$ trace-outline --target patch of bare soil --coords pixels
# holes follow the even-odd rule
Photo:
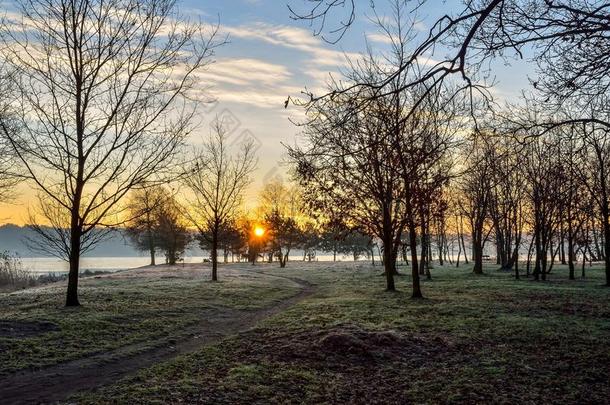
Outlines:
[[[440,337],[417,336],[403,331],[382,331],[366,330],[353,324],[339,324],[320,329],[309,329],[297,331],[287,331],[265,328],[257,328],[240,334],[238,339],[223,343],[223,353],[230,353],[229,358],[219,367],[215,363],[210,370],[204,361],[199,363],[192,373],[208,376],[198,386],[197,392],[180,397],[186,403],[298,403],[307,396],[307,403],[394,404],[405,403],[404,391],[414,382],[409,376],[410,371],[427,369],[431,364],[442,363],[447,356],[457,360],[463,348]],[[272,393],[253,392],[248,388],[249,380],[227,389],[219,386],[218,381],[223,381],[230,376],[233,368],[243,364],[266,365],[259,369],[259,381],[272,382]]]
[[[270,336],[253,332],[246,340],[273,361],[290,362],[305,361],[314,366],[318,365],[325,369],[336,367],[343,367],[347,363],[356,366],[367,366],[377,364],[385,364],[389,361],[407,362],[414,366],[420,365],[441,357],[449,352],[457,350],[456,346],[448,341],[439,337],[425,337],[392,330],[378,331],[365,330],[355,325],[346,324],[320,330],[308,330],[292,334]]]
[[[0,338],[23,338],[34,337],[45,333],[59,330],[59,328],[56,324],[48,322],[17,321],[0,320]]]
[[[390,404],[415,403],[583,403],[577,398],[591,388],[591,399],[586,403],[607,403],[601,400],[608,380],[607,357],[595,352],[587,356],[561,349],[561,341],[545,338],[545,350],[539,350],[542,340],[530,345],[525,338],[516,345],[503,341],[476,341],[452,340],[446,336],[414,334],[403,331],[383,331],[365,330],[355,325],[341,324],[319,329],[311,329],[289,332],[261,328],[242,333],[235,345],[224,350],[230,354],[233,364],[267,364],[267,374],[260,379],[274,381],[273,399],[285,403],[293,403],[308,392],[312,403]],[[215,398],[215,402],[233,403],[249,393],[226,393],[211,382],[209,387],[204,387],[193,402],[206,403],[205,398]],[[318,378],[314,386],[305,387],[299,374],[281,375],[274,370],[305,370]],[[532,387],[530,382],[537,377],[550,381],[564,381],[560,384],[550,383]],[[220,374],[228,374],[231,364],[229,360],[226,370],[213,370]],[[268,400],[254,396],[248,400],[254,402]]]
[[[339,325],[327,330],[304,332],[295,338],[296,345],[293,349],[292,355],[308,358],[312,360],[324,361],[331,357],[347,359],[353,362],[366,364],[394,360],[407,359],[411,362],[425,362],[450,350],[452,346],[439,338],[429,339],[396,331],[367,331],[353,325]]]
[[[300,301],[313,293],[314,287],[305,281],[290,279],[301,286],[301,291],[293,297],[284,300],[271,307],[252,311],[246,311],[224,308],[216,308],[204,311],[201,315],[201,322],[186,332],[180,341],[169,337],[164,340],[134,344],[111,351],[37,370],[20,372],[3,378],[0,382],[0,404],[12,404],[53,403],[64,400],[70,396],[85,391],[89,391],[117,381],[142,369],[173,358],[179,355],[190,353],[230,335],[247,330],[263,319],[280,312]]]

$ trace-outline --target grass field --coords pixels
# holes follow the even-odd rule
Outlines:
[[[488,268],[484,276],[475,276],[466,268],[433,268],[433,280],[423,282],[424,300],[410,300],[409,277],[400,276],[397,293],[385,293],[381,268],[362,264],[289,263],[285,270],[268,264],[255,268],[268,274],[305,279],[316,286],[314,294],[288,309],[259,323],[256,327],[189,354],[142,371],[115,384],[74,398],[77,403],[446,403],[607,403],[610,396],[610,289],[604,287],[601,268],[588,269],[588,280],[567,281],[567,269],[556,267],[548,282],[516,281],[508,274]],[[133,274],[125,279],[91,280],[84,283],[83,296],[84,307],[73,312],[62,308],[59,288],[1,296],[1,319],[51,320],[61,329],[15,343],[12,339],[0,341],[9,354],[3,353],[3,372],[22,367],[58,361],[134,340],[150,340],[161,334],[175,333],[184,324],[193,321],[192,314],[201,308],[217,305],[248,307],[264,306],[295,292],[291,284],[253,274],[250,279],[234,273],[228,267],[220,269],[225,281],[215,285],[200,278],[152,279]],[[119,341],[109,341],[98,333],[102,324],[108,336],[121,331]]]
[[[295,294],[295,287],[287,280],[275,279],[270,283],[268,278],[254,273],[249,278],[231,270],[224,271],[219,283],[208,282],[211,271],[180,266],[175,267],[143,268],[96,278],[83,278],[80,283],[81,308],[64,308],[65,288],[64,283],[7,294],[0,293],[0,376],[15,371],[54,364],[136,343],[153,346],[168,343],[162,338],[179,339],[187,326],[200,321],[204,312],[220,307],[240,309],[252,309],[272,305],[276,300]]]

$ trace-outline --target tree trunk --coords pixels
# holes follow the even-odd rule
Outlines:
[[[575,262],[574,238],[574,231],[572,221],[572,216],[570,210],[568,213],[569,220],[568,225],[568,231],[567,238],[568,246],[567,257],[569,269],[569,280],[575,280],[575,265],[574,260]]]
[[[542,262],[541,271],[541,275],[542,281],[546,281],[547,280],[548,266],[548,255],[547,250],[546,248],[548,244],[543,244],[543,248],[541,250],[541,264]],[[545,240],[547,240],[546,237]]]
[[[595,249],[595,255],[594,259],[591,250],[590,252],[591,256],[590,258],[591,262],[593,260],[597,261],[602,255],[599,242],[598,240],[597,233],[595,229],[592,229],[592,232]]]
[[[496,264],[501,266],[503,268],[506,262],[505,252],[503,248],[503,238],[499,236],[496,234],[495,242],[496,244]],[[497,230],[496,233],[498,233]]]
[[[419,266],[419,274],[421,275],[425,275],[425,268],[427,264],[426,262],[427,256],[427,241],[426,243],[427,236],[425,230],[425,228],[422,224],[421,231],[422,231],[420,239],[421,239],[421,250]]]
[[[519,250],[519,245],[517,244],[515,248],[513,261],[514,265],[515,279],[518,280],[520,279],[519,266],[519,255],[518,248]]]
[[[278,257],[280,262],[280,268],[285,268],[289,258],[289,255],[290,249],[288,249],[285,254],[282,254],[282,253],[281,249]]]
[[[66,307],[74,307],[80,305],[78,297],[79,266],[80,256],[80,243],[81,239],[80,230],[78,227],[74,227],[71,232],[71,243],[70,241],[71,248],[69,260],[69,267],[68,284],[66,300]]]
[[[474,248],[474,242],[475,238],[474,229],[471,234],[471,260],[474,262],[476,260]]]
[[[551,274],[552,270],[554,266],[556,257],[559,255],[560,246],[558,245],[554,251],[553,248],[552,243],[551,245],[551,262],[548,268],[547,274]]]
[[[535,264],[533,273],[535,282],[540,280],[540,275],[542,271],[542,245],[540,232],[541,232],[538,228],[534,230],[535,234],[535,249],[536,253],[535,260]]]
[[[172,241],[171,245],[168,250],[167,253],[166,259],[168,264],[171,265],[175,265],[176,263],[177,258],[176,251],[176,245],[175,241]]]
[[[411,219],[409,227],[409,235],[411,256],[412,278],[412,298],[423,298],[421,290],[419,274],[417,252],[417,241],[416,228]]]
[[[610,222],[609,217],[610,211],[610,207],[607,200],[604,201],[602,208],[603,221],[604,241],[604,256],[605,268],[606,282],[606,286],[610,287]]]
[[[473,234],[473,239],[472,243],[474,264],[473,273],[478,275],[483,274],[483,252],[482,233],[483,233],[482,229],[477,229]]]
[[[516,280],[520,280],[519,265],[519,249],[521,245],[522,232],[519,225],[516,219],[515,230],[515,242],[513,256],[512,260],[515,272],[515,276]]]
[[[459,268],[462,251],[462,245],[460,240],[461,238],[461,234],[458,230],[458,253],[456,263],[456,267]]]
[[[79,162],[79,175],[77,182],[77,188],[71,213],[70,236],[69,270],[68,281],[68,285],[66,299],[66,307],[72,307],[79,306],[78,292],[79,270],[81,247],[82,230],[80,222],[79,209],[81,203],[82,189],[82,181],[78,181],[81,179],[82,168],[82,164]]]
[[[575,267],[573,259],[573,248],[571,240],[567,243],[569,244],[568,249],[568,257],[569,275],[569,279],[571,280],[575,280]]]
[[[392,253],[393,249],[393,242],[391,236],[387,235],[384,235],[383,244],[383,263],[385,271],[386,279],[386,291],[396,291],[394,279],[394,276],[396,272],[396,267],[395,258]]]
[[[151,260],[150,264],[151,266],[155,266],[156,265],[155,258],[155,253],[156,255],[155,249],[155,245],[154,240],[153,233],[151,229],[148,229],[150,258]]]
[[[526,273],[526,277],[528,278],[530,277],[531,269],[531,262],[532,254],[534,243],[534,238],[532,234],[528,250],[527,260]]]
[[[248,246],[248,253],[247,251],[248,257],[248,261],[250,261],[253,266],[254,266],[258,258],[259,252],[259,248],[258,243],[254,242],[250,242]]]
[[[564,229],[563,220],[560,224],[560,241],[559,239],[560,247],[560,258],[562,266],[567,264],[566,258],[565,243],[565,233]]]
[[[444,265],[444,248],[445,248],[444,244],[444,240],[442,235],[439,235],[438,239],[437,237],[437,245],[438,243],[437,249],[439,257],[439,265],[442,266]]]
[[[464,260],[466,265],[470,264],[469,263],[469,261],[465,244],[464,235],[464,234],[462,231],[461,238],[462,247],[464,254]]]
[[[218,279],[217,273],[218,261],[218,237],[219,231],[218,226],[214,226],[212,233],[212,246],[211,250],[212,272],[212,281],[217,281]]]

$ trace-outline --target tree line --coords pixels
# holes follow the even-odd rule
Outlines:
[[[388,46],[380,52],[371,46],[361,58],[351,61],[339,78],[332,78],[320,96],[308,91],[306,99],[288,99],[305,110],[306,118],[299,123],[303,131],[301,142],[288,149],[296,180],[306,191],[306,202],[312,210],[331,216],[337,211],[349,225],[379,239],[383,246],[387,290],[395,290],[396,261],[404,239],[411,256],[412,297],[421,298],[420,275],[428,276],[433,247],[437,249],[440,262],[447,258],[449,239],[458,244],[458,255],[466,255],[465,234],[470,241],[474,273],[482,274],[485,246],[493,245],[500,269],[515,271],[515,278],[521,278],[521,250],[526,249],[526,276],[545,281],[557,261],[570,265],[570,280],[575,278],[576,259],[605,262],[606,284],[610,286],[610,236],[607,162],[610,131],[607,88],[608,66],[599,62],[608,56],[599,44],[607,45],[609,7],[594,1],[497,0],[478,2],[465,1],[462,12],[441,17],[423,35],[418,25],[418,11],[425,2],[391,1],[391,17],[377,15],[372,1],[372,18]],[[494,73],[486,67],[491,60],[511,52],[522,58],[527,47],[538,75],[520,101],[502,107],[495,103],[486,78]],[[291,7],[293,18],[315,25],[315,34],[334,44],[350,29],[361,5],[355,2],[316,3],[315,8],[300,10]]]
[[[441,17],[422,33],[417,23],[422,1],[392,0],[390,17],[371,13],[389,48],[379,51],[370,45],[360,59],[350,61],[341,78],[332,78],[321,96],[307,91],[304,100],[288,99],[305,110],[300,141],[287,151],[297,192],[272,198],[276,190],[265,190],[265,210],[255,217],[265,234],[249,256],[270,255],[285,266],[291,251],[299,246],[312,252],[321,245],[340,253],[333,241],[358,240],[358,244],[379,245],[388,290],[394,290],[398,259],[410,263],[414,298],[422,297],[420,276],[431,277],[430,266],[435,249],[439,260],[451,259],[448,246],[458,244],[458,260],[472,258],[475,273],[483,272],[484,249],[493,244],[500,267],[544,281],[559,260],[570,265],[570,278],[575,277],[576,260],[605,262],[606,282],[610,285],[610,197],[608,189],[608,76],[608,6],[596,0],[508,0],[464,1],[462,11]],[[38,200],[30,221],[39,238],[32,246],[69,262],[66,306],[78,306],[79,257],[108,235],[108,229],[128,225],[136,243],[152,252],[163,243],[168,263],[178,259],[191,227],[211,253],[212,277],[217,280],[218,253],[242,226],[236,225],[256,162],[255,146],[247,141],[231,149],[222,123],[218,123],[200,147],[188,147],[187,140],[196,127],[197,107],[207,99],[200,73],[211,67],[216,49],[226,43],[218,27],[191,21],[179,12],[175,0],[15,0],[17,11],[0,23],[0,135],[0,197],[9,198],[16,182],[27,181]],[[516,106],[497,107],[490,92],[491,61],[512,56],[529,59],[537,68],[530,90]],[[337,43],[350,28],[363,5],[354,1],[315,2],[312,10],[290,8],[294,18],[314,25],[315,34]],[[175,199],[167,183],[180,190],[180,199]],[[526,249],[525,270],[520,263],[522,247]]]
[[[179,164],[187,136],[191,133],[197,105],[201,100],[198,75],[212,64],[215,50],[226,41],[218,35],[218,26],[205,26],[181,15],[174,0],[18,0],[13,3],[17,11],[1,21],[0,38],[3,101],[1,115],[2,146],[11,158],[2,173],[7,178],[27,181],[32,187],[38,202],[30,221],[39,237],[34,247],[70,262],[66,306],[78,306],[79,257],[107,235],[106,230],[122,224],[125,198],[133,190],[163,184],[181,174],[183,168]]]
[[[293,258],[296,250],[302,251],[302,261],[316,261],[320,254],[332,255],[334,261],[347,257],[352,260],[370,259],[375,265],[375,257],[380,255],[380,248],[375,239],[339,224],[332,226],[322,223],[307,215],[297,190],[278,180],[272,180],[260,191],[259,206],[249,212],[242,209],[232,211],[228,217],[216,225],[213,220],[207,223],[194,221],[197,210],[189,206],[189,200],[181,201],[176,194],[161,186],[133,191],[127,202],[128,221],[125,225],[125,232],[131,244],[137,249],[150,255],[150,264],[155,266],[157,254],[163,252],[166,264],[174,265],[182,259],[189,244],[197,244],[203,251],[208,253],[207,259],[212,263],[257,262],[276,262],[282,267],[286,267],[291,253]]]

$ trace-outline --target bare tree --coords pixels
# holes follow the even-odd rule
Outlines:
[[[274,209],[265,215],[264,221],[268,235],[269,243],[271,252],[278,260],[281,268],[286,267],[291,250],[295,247],[301,238],[301,231],[297,222],[294,217],[285,215],[277,209]]]
[[[53,232],[39,226],[34,226],[51,249],[69,262],[70,268],[66,306],[79,305],[77,288],[80,256],[86,244],[95,242],[96,238],[86,239],[100,227],[116,225],[120,201],[134,187],[166,180],[173,175],[173,165],[188,133],[195,106],[194,87],[196,75],[210,63],[216,43],[216,27],[207,34],[201,25],[182,22],[173,0],[19,0],[21,20],[5,28],[1,34],[2,55],[17,74],[16,82],[21,91],[19,102],[22,132],[7,136],[13,149],[26,168],[28,177],[40,191],[43,220],[53,221]]]
[[[553,255],[551,246],[559,226],[560,220],[559,213],[563,204],[560,192],[563,179],[561,165],[557,152],[558,145],[557,138],[550,136],[537,136],[529,139],[524,152],[525,156],[524,169],[526,184],[525,195],[530,207],[530,225],[533,233],[535,254],[535,265],[533,274],[536,280],[545,280],[549,270],[548,255],[549,249]]]
[[[490,128],[489,132],[494,134],[488,140],[492,155],[489,161],[489,175],[492,179],[491,199],[489,207],[489,216],[493,224],[493,231],[495,238],[497,254],[497,261],[502,270],[510,270],[514,268],[516,280],[520,278],[519,271],[519,249],[522,242],[524,219],[524,186],[526,182],[522,168],[524,163],[523,148],[519,140],[510,133],[506,133]]]
[[[493,155],[493,151],[483,135],[475,138],[470,145],[469,151],[465,153],[467,157],[465,173],[459,178],[459,189],[465,200],[461,203],[461,213],[467,220],[471,234],[472,256],[474,263],[473,273],[478,274],[483,274],[483,256],[485,244],[491,231],[489,211],[492,198],[493,178],[490,174]]]
[[[351,101],[346,97],[341,97],[332,104],[327,104],[316,112],[316,119],[308,123],[306,131],[307,144],[289,149],[289,154],[295,169],[295,174],[300,186],[307,191],[305,198],[309,205],[322,211],[340,210],[343,222],[350,228],[355,228],[368,235],[374,235],[380,238],[384,246],[384,260],[387,290],[395,291],[394,277],[397,249],[400,243],[402,232],[406,225],[404,210],[403,191],[398,160],[388,138],[384,136],[387,127],[379,114],[371,110],[353,116],[349,111]],[[345,114],[349,114],[350,118],[346,120]]]
[[[584,184],[589,191],[589,195],[594,203],[596,213],[597,221],[601,225],[603,238],[603,248],[600,253],[603,258],[605,263],[606,285],[610,287],[610,130],[603,126],[592,124],[587,125],[583,124],[580,129],[584,134],[583,138],[587,152],[587,158],[584,162],[585,174],[585,179]]]
[[[0,202],[5,202],[14,196],[14,188],[22,178],[22,168],[12,148],[9,140],[9,136],[15,136],[19,130],[19,124],[16,118],[14,109],[10,106],[13,92],[14,94],[13,73],[8,71],[4,66],[0,66],[0,93],[4,96],[0,103]]]
[[[277,179],[271,181],[266,184],[260,194],[259,200],[258,215],[264,222],[266,229],[265,234],[270,256],[270,259],[277,258],[281,268],[285,267],[288,261],[291,250],[297,247],[302,240],[304,234],[302,227],[305,223],[306,216],[304,210],[304,205],[300,190],[296,187],[287,185],[282,181]]]
[[[188,228],[186,219],[183,214],[184,210],[182,206],[177,202],[175,197],[170,195],[158,209],[157,218],[158,242],[160,249],[164,251],[167,264],[174,265],[181,259],[187,247],[191,240],[192,235]]]
[[[212,272],[212,280],[217,282],[217,274],[219,238],[223,226],[234,220],[242,203],[244,193],[252,181],[251,174],[256,167],[257,161],[255,154],[255,146],[253,142],[248,141],[239,145],[239,149],[231,156],[228,144],[228,136],[221,120],[216,120],[210,138],[200,149],[196,150],[192,165],[189,174],[185,176],[184,183],[190,191],[192,195],[188,203],[187,215],[193,225],[197,227],[201,236],[206,237],[211,248]]]
[[[349,91],[359,88],[375,97],[382,97],[391,92],[408,90],[425,83],[428,90],[452,77],[463,82],[458,91],[465,90],[474,98],[477,93],[490,99],[485,80],[486,63],[495,58],[513,56],[520,58],[528,57],[539,65],[540,79],[531,81],[534,88],[540,89],[559,109],[564,103],[580,99],[588,107],[588,100],[606,92],[610,83],[609,19],[610,9],[606,3],[595,0],[466,0],[462,9],[454,13],[442,15],[418,41],[419,43],[407,59],[390,76],[374,83],[363,82],[354,84]],[[316,1],[308,2],[311,6],[303,12],[291,8],[292,18],[305,21],[314,26],[314,33],[335,35],[331,42],[339,41],[365,6],[353,1]],[[420,76],[397,89],[390,86],[393,80],[419,63],[420,59],[432,60]],[[549,127],[575,122],[592,122],[609,127],[610,123],[582,108],[582,115],[560,123],[553,121],[537,124]],[[418,0],[410,3],[412,12],[416,12],[428,0]],[[331,93],[320,96],[310,95],[312,103],[330,97]],[[351,17],[339,19],[333,18],[338,12]],[[374,11],[377,2],[373,0],[369,4]]]
[[[382,241],[387,290],[394,290],[395,263],[402,240],[402,233],[408,229],[413,283],[413,298],[421,297],[417,251],[418,234],[421,230],[422,252],[428,253],[427,221],[432,196],[442,194],[442,188],[447,184],[452,164],[449,151],[454,144],[453,137],[461,126],[456,118],[460,101],[456,97],[446,98],[449,93],[442,85],[433,89],[413,88],[408,91],[389,92],[383,97],[376,97],[373,84],[392,76],[390,87],[397,90],[421,73],[416,65],[399,75],[393,75],[394,69],[402,64],[408,56],[408,45],[413,36],[415,21],[406,15],[404,2],[396,1],[392,3],[393,14],[391,24],[379,16],[376,24],[391,44],[388,54],[375,55],[371,51],[360,60],[353,62],[343,81],[331,83],[329,92],[336,96],[305,105],[312,119],[306,123],[309,149],[291,149],[291,156],[295,161],[300,179],[317,185],[319,193],[332,196],[330,205],[342,207],[347,223],[365,234],[378,237]],[[363,89],[353,85],[359,83],[371,84]],[[313,201],[325,201],[319,194]],[[428,94],[421,102],[420,93]]]
[[[458,245],[458,254],[456,260],[456,267],[460,267],[460,261],[463,254],[465,264],[469,264],[468,254],[464,237],[465,233],[464,221],[465,217],[462,207],[464,195],[459,191],[461,190],[456,179],[451,184],[449,191],[449,210],[452,215],[452,220],[451,222],[453,230],[455,233],[455,240]]]
[[[159,219],[164,206],[172,196],[162,187],[156,186],[133,190],[127,204],[127,214],[128,220],[125,222],[127,235],[138,250],[150,252],[150,264],[154,266],[155,262],[156,250],[159,245],[161,238],[159,234]]]
[[[594,216],[593,199],[589,195],[588,185],[590,185],[589,158],[585,140],[586,136],[586,126],[580,125],[562,126],[556,133],[557,149],[560,161],[559,174],[563,180],[559,185],[559,194],[561,198],[561,206],[559,212],[559,231],[557,237],[562,264],[567,264],[569,269],[569,280],[575,280],[575,266],[577,251],[583,248],[582,241],[586,240],[586,227],[590,216]]]

